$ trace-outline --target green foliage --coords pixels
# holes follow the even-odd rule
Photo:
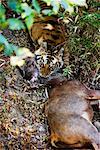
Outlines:
[[[10,56],[13,52],[17,50],[17,46],[14,45],[9,43],[5,37],[1,34],[0,35],[0,43],[4,45],[4,48],[5,52],[4,50],[5,55]]]
[[[41,13],[41,9],[37,0],[32,0],[32,2],[24,2],[21,0],[8,0],[7,2],[9,9],[10,9],[16,13],[19,17],[17,18],[12,18],[6,19],[6,10],[2,4],[1,2],[0,5],[0,28],[4,28],[8,26],[12,30],[18,30],[25,29],[25,23],[28,29],[30,29],[34,21],[34,18],[36,14],[41,15],[39,14],[45,13],[47,15],[58,14],[59,12],[60,7],[62,7],[65,11],[72,12],[73,12],[73,8],[75,4],[76,5],[86,6],[86,4],[85,0],[77,0],[79,1],[71,0],[67,1],[67,0],[58,1],[52,0],[42,0],[47,3],[48,6],[52,5],[51,9],[43,10]],[[10,45],[4,36],[0,34],[0,44],[3,44],[4,46],[5,54],[7,55],[11,55],[12,53],[17,51],[17,47],[15,45],[11,44]]]
[[[73,67],[69,65],[68,67],[67,65],[67,67],[63,69],[63,75],[69,77],[71,76],[72,71],[71,67]]]
[[[46,9],[42,10],[42,13],[45,15],[51,16],[52,14],[52,10],[50,9]]]
[[[26,2],[21,1],[23,0],[8,0],[7,2],[8,6],[11,10],[15,12],[20,16],[20,20],[17,18],[13,19],[15,18],[10,18],[7,20],[5,16],[5,11],[6,11],[3,5],[2,4],[1,2],[0,5],[0,27],[4,28],[5,27],[8,25],[9,25],[10,29],[15,30],[15,29],[17,30],[24,29],[25,27],[22,21],[21,22],[21,17],[26,24],[29,30],[30,28],[33,23],[35,15],[38,14],[38,15],[42,14],[42,13],[46,15],[59,14],[59,11],[61,7],[65,10],[63,11],[67,11],[71,13],[72,13],[74,9],[72,8],[76,5],[82,6],[86,6],[86,4],[85,0],[68,0],[70,1],[64,0],[59,1],[51,0],[42,0],[47,3],[48,6],[52,6],[51,9],[44,9],[42,12],[38,2],[38,0],[32,0],[29,4]]]
[[[6,10],[5,9],[1,4],[0,2],[0,28],[5,28],[7,25],[5,14]]]
[[[74,32],[73,33],[69,41],[71,41],[68,43],[70,43],[69,45],[70,49],[73,54],[78,55],[78,58],[81,54],[82,56],[85,55],[85,57],[87,52],[87,54],[91,53],[96,54],[94,55],[98,54],[98,58],[100,53],[99,54],[100,42],[97,40],[99,39],[98,30],[100,26],[100,15],[98,9],[97,5],[98,6],[99,6],[97,1],[93,0],[89,0],[91,1],[88,1],[89,9],[87,10],[81,10],[81,16],[78,15],[80,14],[75,14],[74,12],[74,17],[77,17],[78,16],[77,22],[76,22],[70,26],[72,27]],[[76,26],[76,30],[75,32],[75,28]]]
[[[89,0],[89,5],[93,7],[97,7],[96,8],[98,7],[99,9],[100,3],[100,2],[95,0]]]
[[[74,10],[74,6],[83,6],[87,7],[86,2],[85,0],[42,0],[47,3],[48,6],[52,5],[51,6],[53,7],[52,12],[52,14],[58,14],[59,13],[59,9],[62,8],[66,11],[69,11],[67,12],[72,13]]]
[[[93,13],[91,14],[84,12],[84,14],[81,18],[80,23],[82,27],[84,24],[89,24],[94,27],[97,28],[99,28],[100,26],[100,20],[99,22],[100,18],[100,14],[98,13]]]
[[[30,15],[34,12],[32,8],[26,3],[21,3],[21,7],[24,12],[21,13],[22,18],[24,18]]]
[[[21,2],[21,0],[8,0],[8,4],[9,8],[10,8],[14,11],[18,13],[22,13]]]
[[[34,21],[34,14],[32,12],[32,14],[26,17],[25,19],[25,23],[28,29],[30,29]]]
[[[2,112],[6,113],[6,111],[7,111],[5,106],[2,107]]]
[[[6,38],[1,34],[0,35],[0,43],[5,44],[7,46],[8,46],[8,42]]]
[[[25,29],[25,25],[24,24],[21,20],[13,18],[9,18],[11,19],[8,19],[9,27],[11,30],[16,30]]]
[[[7,3],[8,3],[8,7],[15,12],[23,19],[24,19],[25,22],[28,28],[30,28],[34,20],[35,14],[40,14],[42,13],[47,15],[58,14],[61,7],[66,11],[71,12],[69,13],[73,12],[73,7],[76,5],[82,6],[86,6],[86,4],[85,0],[76,0],[78,1],[72,0],[68,0],[70,1],[64,0],[60,1],[48,0],[42,0],[47,3],[48,6],[52,5],[50,6],[54,7],[50,9],[44,9],[42,12],[41,9],[37,0],[32,0],[32,4],[30,1],[30,6],[28,3],[24,2],[21,0],[8,0]],[[0,2],[0,26],[3,26],[4,27],[8,25],[9,24],[10,29],[14,30],[14,29],[18,30],[20,29],[24,29],[24,26],[22,22],[16,18],[16,21],[13,19],[12,18],[8,20],[6,20],[5,13],[5,9]],[[14,23],[15,23],[14,27],[12,27]],[[28,20],[31,19],[31,21]],[[32,18],[33,16],[33,20]]]
[[[60,4],[58,1],[51,1],[51,5],[53,6],[53,13],[56,14],[59,12]]]
[[[14,45],[9,43],[8,47],[5,46],[4,53],[6,56],[10,56],[15,52],[13,51],[17,51],[18,47]]]
[[[35,9],[39,14],[41,10],[41,9],[37,0],[32,0],[32,4]]]
[[[67,5],[66,0],[62,0],[61,3],[61,4],[66,11],[68,7],[68,3]]]
[[[33,57],[34,54],[32,52],[31,53],[29,49],[25,48],[18,48],[16,52],[15,50],[16,56],[11,56],[10,58],[10,62],[12,66],[17,66],[15,65],[22,66],[25,62],[25,60],[24,59],[28,57]]]

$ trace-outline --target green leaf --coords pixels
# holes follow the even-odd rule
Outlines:
[[[22,11],[21,6],[21,2],[18,0],[8,0],[8,5],[10,8],[18,13],[21,13]]]
[[[3,101],[1,95],[0,98],[0,102],[2,102]]]
[[[11,47],[6,38],[1,34],[0,35],[0,43],[4,45],[4,53],[7,55],[9,55],[11,50]]]
[[[63,74],[64,76],[68,76],[71,75],[72,72],[71,67],[72,66],[67,66],[67,67],[63,69]]]
[[[25,29],[24,23],[20,20],[13,18],[9,19],[8,18],[9,28],[12,30],[16,30]]]
[[[66,11],[68,7],[68,2],[67,4],[66,0],[63,0],[60,2],[62,6]]]
[[[52,13],[53,13],[51,9],[46,9],[42,10],[42,13],[46,15],[52,15]]]
[[[0,52],[4,49],[4,45],[0,44]]]
[[[8,26],[8,22],[6,21],[1,21],[0,19],[0,28],[3,29],[7,27]]]
[[[6,38],[1,34],[0,35],[0,43],[5,45],[8,46],[9,44]]]
[[[11,56],[13,53],[14,52],[18,50],[18,47],[13,44],[7,43],[10,45],[6,46],[5,45],[4,54],[7,56]]]
[[[0,20],[3,14],[4,16],[5,12],[5,9],[1,3],[0,4]]]
[[[53,6],[53,10],[54,14],[57,14],[59,12],[60,4],[65,10],[66,11],[67,11],[71,14],[74,10],[74,6],[77,6],[75,5],[79,6],[83,6],[87,7],[86,0],[54,0],[56,1],[52,0],[42,0],[47,3],[48,6],[51,6],[49,5]]]
[[[12,66],[17,66],[15,65],[22,66],[25,62],[25,60],[24,59],[28,57],[33,57],[34,55],[30,50],[24,47],[25,48],[19,48],[17,49],[16,54],[18,56],[11,56],[10,58],[10,62]]]
[[[4,54],[7,56],[9,56],[14,52],[11,46],[10,47],[10,43],[9,46],[4,48]]]
[[[54,1],[52,0],[51,4],[53,7],[53,11],[56,15],[58,12],[60,7],[60,3],[58,1]]]
[[[41,9],[37,0],[32,0],[32,4],[38,13],[40,13]]]
[[[22,2],[21,7],[24,11],[21,15],[23,19],[24,18],[28,16],[32,14],[31,13],[35,12],[34,11],[27,3],[23,3]]]
[[[16,10],[17,1],[15,0],[8,0],[8,5],[12,10]]]
[[[5,14],[5,10],[3,6],[2,6],[0,2],[0,28],[3,28],[7,26],[7,24]]]
[[[33,57],[33,53],[27,48],[23,47],[24,48],[18,48],[16,52],[16,54],[19,58],[19,55],[22,59],[28,57]]]
[[[34,14],[32,12],[32,14],[25,18],[25,22],[28,29],[30,29],[33,24],[34,20]]]
[[[67,3],[74,5],[82,6],[86,6],[87,8],[86,0],[69,0],[69,2]]]
[[[18,47],[12,44],[9,44],[9,43],[5,37],[1,34],[0,35],[0,43],[4,45],[4,54],[8,56],[9,56],[15,51],[19,48]]]
[[[5,114],[6,110],[5,104],[2,108],[2,112],[4,112]]]
[[[4,7],[0,2],[0,14],[5,13],[5,8]]]
[[[100,14],[98,13],[94,13],[88,14],[90,13],[84,13],[83,17],[82,15],[80,22],[82,26],[82,22],[83,24],[83,25],[87,23],[96,28],[99,28],[100,26],[100,20],[99,22],[100,18]]]

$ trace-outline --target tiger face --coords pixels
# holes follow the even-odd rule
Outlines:
[[[50,76],[51,74],[56,72],[57,71],[61,68],[62,68],[63,64],[63,48],[62,48],[58,51],[59,50],[55,50],[52,52],[49,50],[47,50],[47,44],[48,43],[44,42],[40,45],[40,48],[34,52],[34,57],[36,65],[39,71],[39,75],[42,77],[45,77],[46,78]]]

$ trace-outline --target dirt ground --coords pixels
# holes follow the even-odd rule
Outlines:
[[[9,61],[9,57],[4,56],[4,54],[0,52],[0,150],[41,150],[39,149],[48,150],[54,150],[54,148],[50,146],[49,137],[50,133],[46,117],[44,113],[44,105],[47,100],[46,88],[41,87],[38,89],[32,89],[27,81],[24,80],[17,69],[11,66]],[[73,22],[70,22],[66,27],[66,31],[67,37],[70,56],[69,68],[71,73],[66,76],[69,79],[77,79],[84,83],[91,88],[100,90],[100,53],[99,49],[95,45],[99,36],[97,28],[94,28],[88,25],[82,26]],[[17,45],[21,47],[26,47],[33,51],[34,51],[34,45],[31,40],[27,32],[23,31],[11,31],[7,29],[3,31],[3,35],[7,37],[8,41]],[[100,121],[100,113],[97,105],[93,106],[94,112],[94,118],[93,122],[96,121]],[[78,27],[76,32],[75,27]],[[92,45],[89,42],[91,41]],[[88,36],[89,40],[87,38]]]

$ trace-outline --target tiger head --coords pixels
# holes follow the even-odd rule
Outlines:
[[[62,48],[58,51],[59,50],[55,50],[51,52],[51,51],[47,49],[47,44],[48,43],[44,42],[40,45],[39,49],[37,49],[34,53],[34,57],[36,65],[39,71],[39,75],[42,77],[46,78],[50,76],[51,74],[56,72],[57,71],[61,68],[62,68],[63,64],[63,48]]]

